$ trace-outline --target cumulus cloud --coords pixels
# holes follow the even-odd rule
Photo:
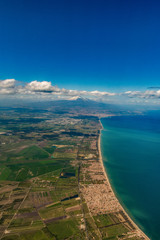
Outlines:
[[[40,82],[39,82],[35,80],[36,81],[33,81],[29,83],[26,85],[26,89],[27,89],[34,92],[44,92],[49,93],[54,92],[58,92],[59,90],[58,88],[51,85],[51,82],[44,81]]]
[[[1,89],[0,87],[0,94],[4,95],[13,94],[15,93],[15,90],[12,88],[3,88]]]
[[[14,88],[15,86],[16,80],[14,79],[7,79],[5,80],[0,80],[0,88]]]
[[[100,97],[105,96],[103,97],[108,96],[114,96],[117,94],[113,93],[107,92],[102,92],[97,90],[93,91],[87,91],[83,90],[83,91],[76,90],[72,90],[62,89],[61,92],[62,93],[68,96],[89,96],[96,97]]]
[[[8,79],[4,80],[0,80],[0,94],[3,95],[15,94],[16,92],[16,80],[14,79]]]
[[[85,91],[72,90],[64,89],[65,88],[61,89],[61,93],[68,96],[74,96],[81,95],[85,95],[89,92]]]
[[[117,94],[115,93],[107,92],[103,92],[95,90],[95,91],[88,92],[92,95],[97,96],[114,96]]]
[[[16,86],[16,80],[14,79],[7,79],[5,80],[1,80],[0,83],[0,94],[6,94],[32,95],[39,96],[36,94],[40,94],[44,96],[51,97],[54,95],[60,98],[69,97],[80,96],[91,97],[93,98],[113,96],[116,94],[114,93],[107,92],[97,91],[99,90],[91,91],[66,89],[64,88],[61,89],[57,87],[52,85],[51,82],[45,81],[41,81],[41,82],[36,80],[26,84],[25,86],[19,85],[20,86]]]
[[[80,90],[76,90],[61,88],[52,85],[51,82],[45,81],[39,81],[35,80],[28,83],[26,85],[22,84],[15,84],[18,82],[14,79],[8,79],[4,80],[0,80],[0,95],[14,95],[21,98],[25,97],[25,98],[29,97],[33,98],[54,99],[75,99],[78,97],[83,97],[95,100],[98,99],[102,101],[110,101],[110,99],[114,99],[116,100],[123,97],[123,101],[126,101],[126,97],[132,99],[134,102],[139,100],[144,102],[149,99],[154,99],[159,102],[160,96],[160,89],[157,88],[155,89],[150,88],[145,91],[129,91],[117,93],[105,91],[100,91],[96,90],[92,91]]]
[[[131,98],[136,98],[134,97],[141,98],[148,98],[146,99],[153,98],[160,98],[160,90],[154,91],[156,90],[147,90],[143,92],[139,91],[127,91],[123,94],[126,95]]]

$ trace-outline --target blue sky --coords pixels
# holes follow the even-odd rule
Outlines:
[[[95,0],[90,1],[88,0],[42,0],[0,0],[0,78],[1,80],[14,78],[22,83],[28,83],[35,80],[52,82],[52,84],[62,88],[93,91],[95,90],[104,91],[112,91],[116,92],[134,90],[144,90],[148,87],[153,86],[160,86],[160,13],[160,1],[134,0]]]

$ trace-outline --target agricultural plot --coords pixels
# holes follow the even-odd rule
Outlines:
[[[79,237],[79,240],[81,236],[84,236],[83,233],[80,232],[79,227],[79,223],[75,221],[68,219],[70,220],[66,219],[68,220],[64,220],[58,221],[54,223],[48,224],[48,228],[53,235],[59,240],[60,239],[66,239],[72,237],[72,239],[76,238],[75,239]],[[62,230],[63,228],[63,232]]]

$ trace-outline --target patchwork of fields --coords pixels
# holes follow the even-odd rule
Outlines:
[[[105,180],[104,177],[97,174],[97,178],[93,178],[92,169],[90,167],[93,163],[97,163],[99,158],[98,147],[97,143],[100,131],[100,126],[98,117],[79,117],[67,114],[63,115],[55,114],[49,111],[36,112],[28,110],[16,109],[1,110],[0,125],[0,207],[0,239],[7,240],[35,240],[86,239],[128,239],[128,233],[132,233],[132,227],[120,221],[117,214],[105,213],[93,214],[90,210],[83,191],[88,185],[103,184]],[[134,235],[130,235],[130,240],[141,239]]]

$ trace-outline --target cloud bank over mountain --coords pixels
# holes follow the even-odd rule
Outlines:
[[[137,91],[128,91],[123,94],[125,94],[129,97],[132,98],[136,97],[141,98],[147,98],[145,99],[154,98],[159,99],[160,97],[160,91],[159,89],[157,90],[147,90],[143,92]]]
[[[145,91],[130,91],[130,90],[123,92],[118,92],[120,93],[115,92],[101,91],[96,90],[92,91],[80,90],[76,90],[61,88],[52,85],[52,83],[48,81],[41,81],[41,82],[36,80],[25,84],[14,79],[6,79],[4,80],[0,80],[0,96],[14,96],[17,98],[31,98],[54,99],[71,99],[74,97],[80,96],[89,98],[94,100],[109,101],[114,101],[122,99],[127,98],[129,102],[131,100],[129,99],[135,100],[135,102],[141,101],[145,100],[145,102],[146,102],[151,99],[157,101],[154,103],[159,103],[160,97],[160,89],[158,88],[149,88]]]

